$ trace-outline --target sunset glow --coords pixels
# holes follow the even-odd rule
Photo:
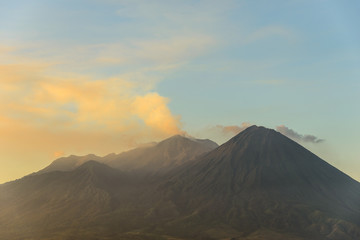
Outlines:
[[[7,182],[41,169],[57,158],[70,155],[85,155],[91,153],[103,156],[113,152],[117,153],[154,141],[159,141],[176,134],[184,134],[200,138],[210,138],[220,144],[252,124],[262,125],[282,131],[356,179],[360,179],[359,147],[360,91],[360,32],[358,28],[360,5],[333,1],[276,1],[281,4],[247,1],[107,1],[20,1],[3,1],[0,8],[0,183]]]

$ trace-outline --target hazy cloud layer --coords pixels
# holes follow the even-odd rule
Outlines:
[[[4,27],[0,33],[0,154],[1,169],[0,174],[0,182],[14,176],[22,176],[29,172],[45,166],[54,158],[62,155],[95,153],[100,155],[133,147],[144,142],[157,141],[176,133],[182,133],[180,117],[170,111],[168,103],[171,100],[157,92],[156,84],[164,79],[171,79],[174,72],[181,72],[181,68],[189,67],[202,69],[203,64],[195,63],[203,58],[210,59],[211,54],[230,47],[239,47],[254,44],[262,44],[267,39],[294,42],[298,36],[286,25],[267,23],[263,26],[244,27],[223,16],[229,16],[229,11],[242,4],[232,0],[218,1],[201,0],[190,3],[181,1],[149,1],[141,0],[129,1],[105,0],[82,5],[83,11],[76,13],[66,4],[59,8],[57,4],[52,4],[39,8],[25,7],[23,14],[15,14],[22,1],[1,9]],[[220,63],[220,70],[226,72],[236,69],[236,72],[257,71],[278,65],[281,59],[236,59],[232,57]],[[205,129],[197,136],[213,139],[221,144],[251,124],[244,123],[239,126],[225,126],[219,125]],[[280,85],[287,80],[260,80],[256,83],[271,85]],[[212,68],[204,63],[204,70]],[[308,135],[303,139],[311,139]],[[101,6],[100,12],[96,6]]]
[[[316,143],[320,143],[324,141],[324,139],[320,139],[317,137],[313,135],[307,135],[309,134],[304,135],[300,134],[289,128],[283,125],[281,125],[276,127],[276,130],[286,136],[296,141],[307,142]]]
[[[213,24],[226,8],[222,3],[209,4],[205,1],[193,8],[186,3],[171,3],[139,1],[106,1],[100,5],[111,10],[86,27],[78,23],[93,19],[91,15],[74,16],[70,14],[66,20],[72,24],[57,25],[56,31],[37,31],[36,22],[29,20],[27,25],[31,34],[38,35],[42,41],[27,38],[27,32],[20,29],[15,42],[6,32],[1,32],[0,49],[0,135],[0,164],[4,170],[0,175],[0,182],[15,176],[22,176],[47,164],[54,158],[65,155],[93,153],[103,155],[113,152],[119,152],[146,142],[158,141],[175,134],[182,134],[180,116],[174,115],[168,106],[170,99],[157,93],[156,85],[170,73],[182,67],[201,55],[206,53],[216,45],[218,40],[212,32]],[[64,18],[56,18],[62,14],[49,15],[40,8],[38,15],[39,19],[46,19],[44,23],[53,26],[55,22],[63,22]],[[13,21],[23,21],[16,15]],[[204,29],[204,24],[212,27]],[[199,7],[205,11],[198,12]]]
[[[158,94],[155,90],[155,81],[147,81],[146,76],[135,75],[131,72],[118,76],[99,78],[95,76],[72,72],[63,72],[56,68],[56,63],[39,59],[32,59],[12,54],[10,49],[4,47],[2,50],[3,54],[0,60],[0,72],[1,76],[0,87],[0,133],[2,137],[0,141],[1,164],[10,176],[21,176],[32,171],[25,169],[39,168],[47,164],[53,159],[63,155],[95,153],[100,155],[104,155],[111,152],[119,152],[134,147],[145,142],[163,139],[172,135],[181,133],[180,116],[173,115],[168,107],[169,99]],[[6,180],[7,174],[2,175]]]

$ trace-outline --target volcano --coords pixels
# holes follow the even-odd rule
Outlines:
[[[249,240],[265,239],[269,240],[356,240],[360,239],[360,183],[318,157],[294,141],[273,130],[262,127],[252,126],[243,131],[224,144],[195,158],[191,154],[194,149],[198,149],[195,141],[176,136],[158,144],[161,154],[148,155],[146,160],[146,151],[138,155],[145,167],[132,171],[116,169],[103,163],[88,161],[72,170],[64,171],[53,171],[27,176],[19,180],[0,185],[0,239],[111,239],[216,239]],[[144,169],[162,174],[142,175]],[[130,162],[135,164],[136,156]]]
[[[248,128],[218,148],[210,152],[196,161],[178,170],[163,187],[166,194],[184,214],[181,220],[177,219],[168,225],[173,224],[174,229],[184,226],[188,228],[188,223],[195,221],[193,225],[194,231],[200,231],[205,223],[209,226],[226,226],[245,236],[263,229],[275,232],[286,232],[309,239],[360,239],[359,231],[360,217],[360,184],[348,176],[315,155],[300,145],[276,131],[262,127],[253,126]]]

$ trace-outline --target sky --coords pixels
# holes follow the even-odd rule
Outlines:
[[[118,153],[138,146],[147,142],[158,141],[176,134],[186,134],[199,138],[209,138],[221,144],[248,126],[255,124],[274,129],[298,142],[328,162],[356,179],[360,181],[360,27],[360,1],[311,0],[257,1],[225,0],[221,1],[203,0],[165,1],[131,0],[74,0],[35,1],[14,0],[0,2],[0,183],[16,179],[45,167],[57,157],[93,153],[102,156],[113,152]]]

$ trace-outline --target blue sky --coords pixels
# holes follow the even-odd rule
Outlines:
[[[325,140],[320,143],[297,141],[329,162],[359,180],[360,164],[359,158],[360,112],[360,67],[360,3],[356,1],[187,1],[94,1],[14,1],[0,2],[0,73],[2,77],[0,95],[2,115],[0,119],[0,131],[3,137],[0,153],[5,176],[1,181],[16,178],[47,165],[56,156],[92,153],[102,155],[127,149],[147,141],[158,140],[183,131],[196,137],[211,138],[221,143],[235,133],[221,130],[231,126],[240,128],[248,123],[274,128],[283,125],[301,135],[309,134]],[[23,155],[29,156],[25,162]]]

